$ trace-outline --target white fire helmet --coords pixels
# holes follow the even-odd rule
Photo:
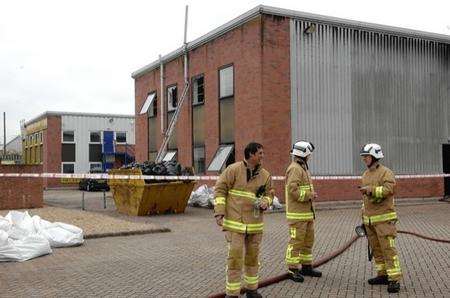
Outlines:
[[[291,149],[291,154],[298,157],[303,157],[303,158],[308,156],[313,152],[315,148],[313,144],[309,142],[305,141],[299,141],[294,144],[292,150]]]
[[[380,145],[374,143],[370,143],[363,146],[360,152],[360,155],[363,156],[370,155],[376,159],[382,159],[384,156]]]

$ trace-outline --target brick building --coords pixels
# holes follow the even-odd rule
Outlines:
[[[360,146],[369,141],[381,144],[386,156],[384,163],[398,174],[419,174],[442,173],[442,144],[450,137],[450,76],[449,72],[450,40],[449,36],[334,18],[264,6],[259,6],[187,44],[189,88],[176,128],[176,132],[168,145],[169,153],[175,154],[181,164],[194,166],[198,173],[215,174],[232,161],[242,159],[244,146],[250,141],[257,141],[265,146],[265,167],[274,175],[283,175],[290,160],[289,151],[293,142],[300,139],[307,139],[313,142],[317,149],[311,162],[312,175],[359,175],[364,170],[359,156]],[[163,133],[184,89],[184,52],[182,47],[131,74],[135,81],[136,137],[136,157],[138,161],[154,159],[162,141]],[[402,179],[397,189],[398,196],[441,196],[443,192],[443,179],[439,178]],[[316,185],[321,199],[343,199],[358,198],[357,181],[347,180],[319,180]],[[278,196],[282,197],[282,183],[277,183]]]
[[[22,142],[24,164],[33,165],[42,164],[43,173],[87,173],[92,170],[101,168],[105,170],[134,160],[134,146],[135,142],[134,127],[134,115],[99,114],[87,113],[53,112],[46,112],[22,124]],[[43,187],[57,187],[77,183],[77,179],[45,179]]]

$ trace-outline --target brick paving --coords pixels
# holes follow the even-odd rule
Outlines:
[[[100,210],[102,215],[139,223],[149,223],[170,228],[172,232],[166,233],[95,239],[88,240],[82,247],[55,249],[53,254],[22,263],[0,263],[0,297],[202,297],[223,291],[226,250],[223,235],[215,225],[211,210],[188,208],[185,214],[134,218],[119,215],[112,210]],[[319,268],[325,275],[319,279],[308,278],[301,284],[285,281],[260,290],[264,297],[387,297],[386,286],[370,286],[365,281],[375,273],[367,259],[366,241],[360,238],[346,253]],[[450,274],[450,245],[423,240],[409,235],[400,234],[397,241],[404,275],[400,295],[391,295],[403,297],[450,297],[450,286],[447,279]],[[338,248],[353,236],[355,226],[360,222],[358,209],[341,209],[337,210],[321,210],[317,212],[315,256],[320,257]],[[400,219],[399,228],[442,238],[450,239],[450,203],[434,203],[426,205],[397,207]],[[262,279],[279,275],[286,271],[283,261],[288,235],[283,213],[266,214],[266,232],[263,238],[260,275]]]

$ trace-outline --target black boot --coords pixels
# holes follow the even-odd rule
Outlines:
[[[301,275],[299,270],[297,269],[288,269],[288,273],[289,279],[290,279],[296,282],[302,282],[304,281],[304,277]]]
[[[246,297],[249,298],[262,298],[262,295],[257,292],[257,290],[248,290],[247,288],[246,293]]]
[[[390,293],[398,293],[400,289],[400,284],[396,281],[389,281],[387,291]]]
[[[381,275],[383,276],[378,276],[374,278],[369,279],[368,282],[371,285],[387,285],[388,283],[388,277],[385,275]]]
[[[319,271],[312,268],[312,265],[302,265],[302,269],[301,269],[300,273],[305,276],[317,277],[321,277],[322,275],[323,274]]]

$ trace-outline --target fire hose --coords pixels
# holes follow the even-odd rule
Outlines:
[[[314,262],[313,262],[312,266],[315,268],[327,263],[328,262],[340,255],[353,245],[357,240],[363,236],[355,235],[341,247],[338,249]],[[263,288],[277,283],[286,280],[289,274],[285,273],[280,275],[266,279],[262,281],[258,284],[258,288]],[[438,242],[443,243],[450,243],[450,240],[432,237],[413,232],[401,230],[397,230],[398,233],[412,235],[426,240]],[[221,293],[215,294],[210,295],[209,298],[221,298],[225,297],[225,293]],[[241,292],[243,293],[246,291],[244,290]]]

